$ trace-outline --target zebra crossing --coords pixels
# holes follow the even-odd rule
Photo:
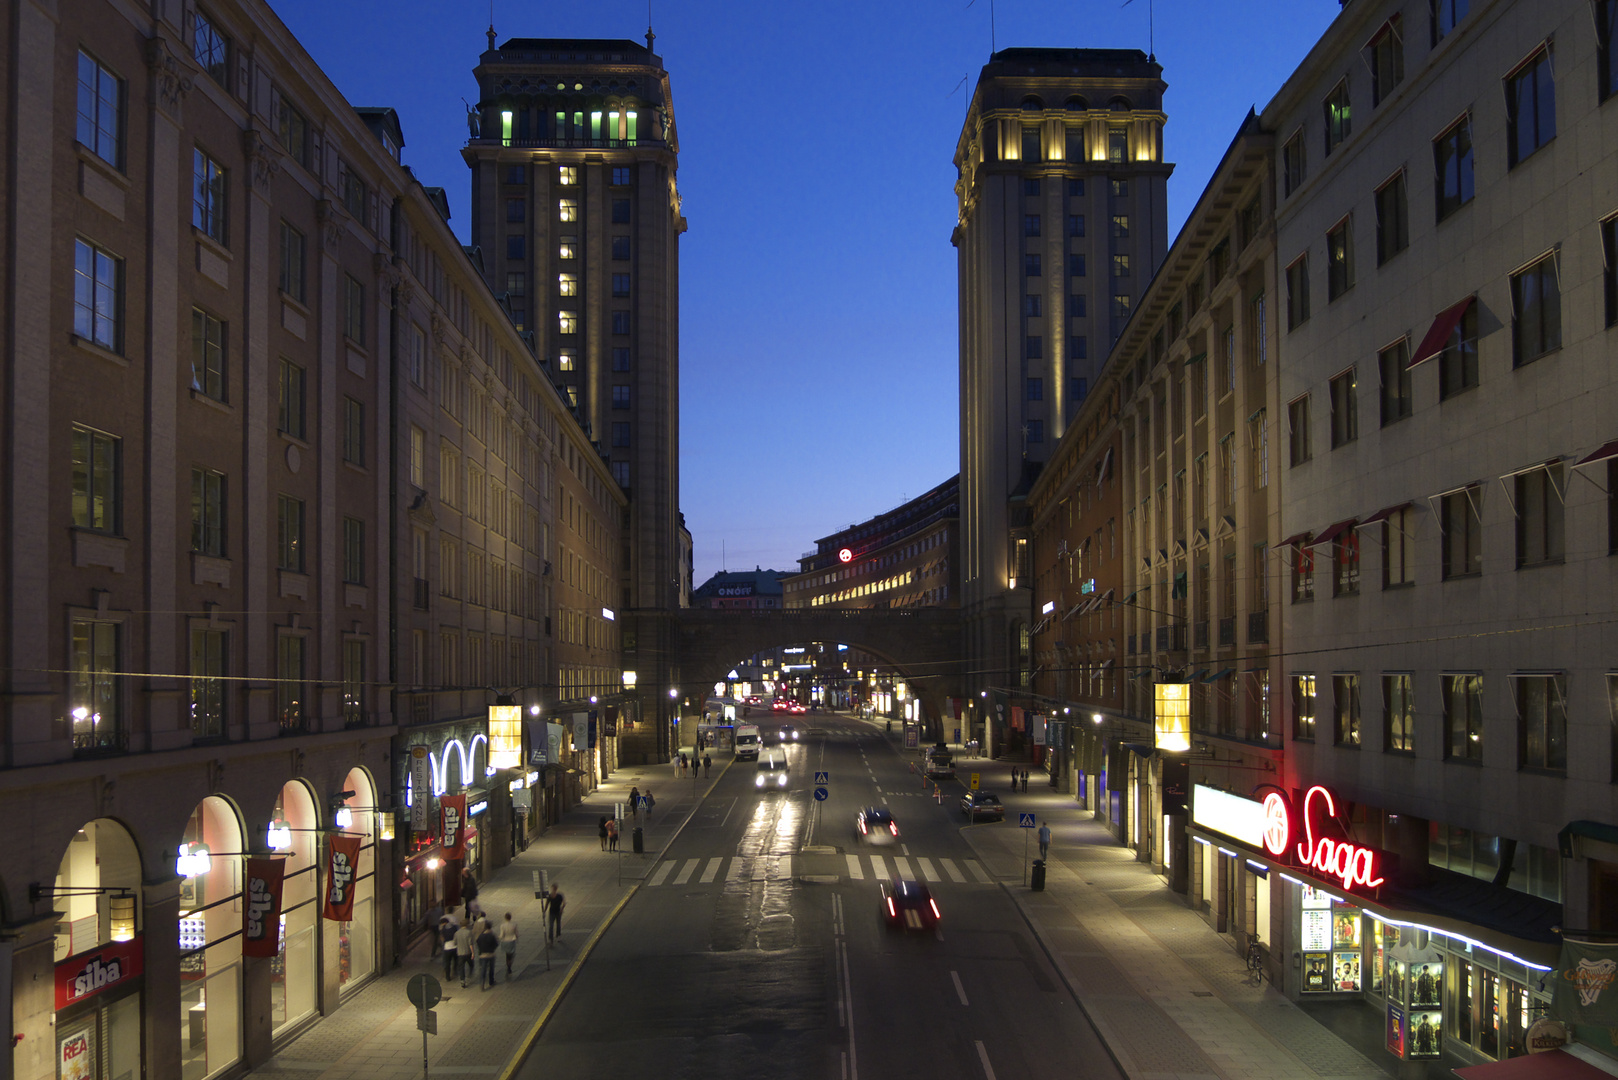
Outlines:
[[[790,855],[745,857],[718,857],[662,860],[651,872],[646,881],[647,887],[699,885],[713,885],[723,876],[724,883],[743,881],[790,881],[801,857]],[[974,859],[962,859],[892,856],[868,853],[854,854],[843,855],[845,876],[852,881],[886,881],[912,879],[935,883],[947,880],[956,884],[993,884],[995,879]],[[834,862],[836,856],[827,856],[826,860]]]

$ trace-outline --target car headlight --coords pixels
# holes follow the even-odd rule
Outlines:
[[[756,786],[762,787],[764,783],[764,777],[760,775],[756,777],[755,782]]]
[[[783,773],[778,779],[778,785],[784,787],[787,782],[787,776]]]

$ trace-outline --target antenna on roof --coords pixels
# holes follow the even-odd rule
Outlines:
[[[493,23],[494,19],[494,0],[490,0],[490,7],[489,24],[486,34],[488,41],[488,48],[491,52],[495,49],[496,33]]]
[[[1155,62],[1155,17],[1154,0],[1148,0],[1149,22],[1149,61]],[[1126,0],[1120,7],[1127,7],[1134,0]]]
[[[995,10],[993,0],[990,0],[991,22],[991,60],[996,49],[995,32]]]
[[[650,54],[653,50],[653,43],[655,39],[655,35],[652,28],[652,5],[651,0],[648,0],[648,27],[646,35],[647,49]]]

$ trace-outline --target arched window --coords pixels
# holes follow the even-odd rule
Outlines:
[[[1112,111],[1131,111],[1133,107],[1132,103],[1125,97],[1120,95],[1114,97],[1109,101],[1108,108]]]
[[[1089,107],[1087,100],[1083,96],[1074,95],[1067,99],[1064,106],[1067,111],[1086,111]]]
[[[1026,112],[1042,111],[1044,108],[1044,103],[1039,97],[1031,95],[1024,98],[1021,104],[1021,109]]]

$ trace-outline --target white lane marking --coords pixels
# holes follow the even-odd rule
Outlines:
[[[674,878],[673,885],[678,886],[685,885],[702,861],[699,859],[690,859],[685,864],[678,875]]]
[[[733,882],[741,879],[745,868],[746,860],[739,857],[733,857],[726,875],[726,882]]]
[[[857,855],[849,854],[846,857],[849,875],[852,880],[864,880],[865,876],[862,869]]]
[[[881,880],[889,880],[890,876],[887,868],[885,859],[881,856],[872,854],[871,859],[874,877]]]
[[[969,1007],[969,1003],[961,980],[958,972],[952,970],[950,974],[952,979],[960,1001],[963,1006]]]
[[[918,858],[917,861],[918,866],[925,880],[929,882],[938,882],[942,879],[935,870],[930,860],[926,858]]]
[[[903,855],[907,856],[909,855],[908,848],[907,844],[901,844],[901,851]]]
[[[959,871],[952,860],[947,858],[940,858],[939,863],[954,883],[965,883],[966,880]]]
[[[986,1076],[986,1080],[996,1080],[996,1077],[988,1058],[983,1042],[979,1040],[976,1043],[978,1054]]]
[[[723,862],[723,858],[711,858],[700,879],[700,883],[705,884],[712,883],[715,879],[719,869]]]
[[[912,873],[908,859],[903,857],[895,857],[896,876],[901,879],[913,879],[914,875]]]
[[[661,886],[669,873],[676,865],[675,861],[664,861],[658,868],[649,883],[650,886]]]
[[[845,986],[845,997],[848,1003],[848,1013],[849,1017],[848,1034],[849,1043],[848,1052],[848,1058],[850,1069],[850,1080],[858,1079],[854,1026],[852,1022],[853,1008],[849,966],[847,960],[846,943],[839,946],[843,956],[843,975]]]
[[[985,873],[976,860],[965,860],[965,865],[968,871],[982,884],[994,884],[994,879]]]
[[[790,880],[793,876],[793,856],[785,855],[777,858],[774,862],[771,878],[777,880]]]

